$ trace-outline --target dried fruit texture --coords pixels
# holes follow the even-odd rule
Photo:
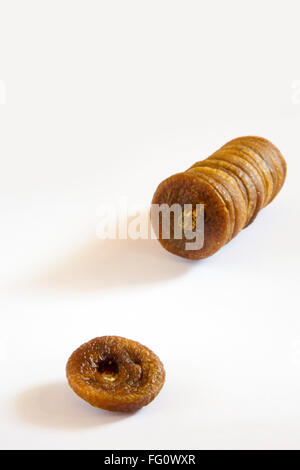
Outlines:
[[[70,386],[76,394],[93,406],[110,411],[117,411],[122,412],[135,411],[150,403],[157,395],[163,386],[165,379],[165,373],[163,365],[160,360],[151,350],[137,342],[117,336],[103,336],[94,339],[84,344],[74,351],[67,363],[66,370],[67,379]]]
[[[194,205],[200,203],[204,204],[204,244],[202,248],[198,250],[186,250],[186,244],[189,240],[184,237],[178,240],[174,236],[174,226],[178,223],[182,223],[182,220],[175,219],[171,220],[170,235],[167,239],[163,237],[161,228],[161,219],[157,227],[152,217],[151,217],[154,230],[160,242],[164,248],[172,253],[186,258],[195,259],[205,258],[213,254],[231,238],[232,229],[232,225],[228,208],[222,194],[217,190],[215,186],[209,183],[208,178],[196,176],[187,172],[174,175],[161,183],[158,187],[152,201],[153,204],[166,204],[170,207],[175,203],[179,204],[183,208],[185,203]]]
[[[265,207],[268,203],[274,191],[274,184],[272,176],[269,168],[266,163],[253,148],[252,146],[238,143],[233,143],[231,144],[226,144],[223,148],[228,151],[233,150],[238,150],[241,157],[248,161],[256,170],[260,176],[263,185],[265,190],[264,194],[265,194],[263,206]]]
[[[255,202],[253,201],[255,207],[252,216],[248,214],[248,218],[245,226],[250,225],[256,217],[259,211],[262,209],[265,198],[265,192],[261,177],[255,168],[246,160],[242,158],[237,150],[231,150],[229,154],[228,151],[220,149],[208,159],[224,160],[234,165],[246,173],[255,188],[256,193]]]
[[[259,148],[263,153],[263,157],[269,166],[271,172],[273,177],[275,186],[273,195],[269,202],[271,202],[278,193],[283,185],[286,177],[286,171],[287,169],[285,160],[280,152],[272,143],[265,139],[260,137],[250,137],[244,137],[232,140],[229,144],[233,144],[237,142],[250,146],[250,148]]]
[[[207,167],[203,161],[203,164],[195,168],[195,170],[200,171],[200,174],[210,175],[211,177],[221,185],[226,188],[229,195],[232,201],[233,205],[233,216],[234,224],[232,237],[236,236],[240,231],[241,231],[245,224],[247,212],[247,209],[243,195],[243,194],[236,182],[235,179],[219,168],[215,168]]]
[[[230,216],[230,232],[228,237],[226,243],[231,240],[235,227],[236,222],[235,219],[235,214],[233,201],[232,197],[226,188],[222,183],[216,179],[212,177],[211,173],[204,170],[203,168],[200,172],[198,168],[190,168],[186,173],[194,176],[198,179],[207,181],[222,197],[225,202],[227,208]],[[206,202],[206,207],[208,207],[208,202]]]
[[[256,206],[257,195],[255,186],[252,181],[244,171],[240,168],[234,164],[224,160],[220,160],[209,158],[202,162],[198,162],[193,166],[201,166],[201,164],[215,168],[220,168],[224,171],[227,171],[230,175],[234,177],[244,197],[245,202],[247,206],[247,218],[252,217]]]
[[[193,250],[186,249],[186,240],[183,233],[182,239],[174,239],[174,226],[177,222],[171,219],[170,236],[162,238],[161,218],[158,227],[154,226],[155,231],[161,244],[169,251],[180,256],[191,259],[202,259],[212,255],[235,236],[244,228],[253,222],[260,210],[272,201],[283,186],[286,176],[286,163],[280,151],[269,141],[260,137],[249,136],[238,138],[230,141],[206,159],[198,162],[184,172],[170,177],[163,181],[158,187],[153,197],[152,204],[166,204],[170,206],[177,203],[183,208],[184,204],[204,204],[204,244],[201,249]]]

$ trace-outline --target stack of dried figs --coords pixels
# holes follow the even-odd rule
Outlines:
[[[174,236],[176,225],[178,218],[173,218],[169,237],[162,236],[161,220],[154,228],[160,242],[168,251],[183,257],[193,259],[202,259],[212,255],[240,232],[244,228],[253,222],[260,210],[272,201],[280,190],[285,180],[286,174],[286,162],[278,149],[270,142],[264,138],[248,136],[234,139],[226,144],[206,159],[198,162],[185,172],[176,174],[163,181],[158,187],[154,195],[152,205],[166,204],[170,207],[177,203],[183,208],[187,203],[195,208],[198,204],[204,207],[204,241],[200,249],[187,249],[187,240],[184,235],[180,238]]]

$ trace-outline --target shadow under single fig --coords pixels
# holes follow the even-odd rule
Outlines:
[[[26,422],[36,426],[49,428],[74,430],[95,427],[99,427],[113,423],[132,416],[132,413],[114,413],[95,408],[86,403],[78,397],[70,390],[65,382],[57,382],[31,388],[19,394],[16,398],[14,404],[15,410],[19,418]]]
[[[116,288],[165,281],[183,275],[191,266],[192,262],[175,256],[169,253],[162,248],[157,240],[153,239],[100,240],[95,238],[77,250],[57,262],[34,280],[34,287],[54,287],[80,290]]]

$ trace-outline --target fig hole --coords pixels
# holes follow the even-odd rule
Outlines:
[[[98,366],[98,372],[101,374],[102,378],[108,381],[112,382],[116,380],[119,372],[119,368],[117,362],[113,359],[109,358],[100,362]]]

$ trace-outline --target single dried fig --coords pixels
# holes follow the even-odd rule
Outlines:
[[[167,205],[171,208],[174,203],[180,205],[184,212],[184,204],[190,204],[194,207],[197,203],[204,205],[204,245],[199,249],[187,249],[186,244],[191,242],[190,238],[186,240],[183,229],[181,239],[174,238],[175,224],[181,224],[184,230],[184,220],[172,217],[172,211],[170,222],[170,237],[164,237],[162,231],[162,220],[154,220],[153,215],[151,210],[151,219],[154,230],[160,242],[164,248],[170,252],[183,257],[193,259],[198,259],[205,258],[213,254],[231,238],[231,224],[230,215],[226,204],[222,196],[218,190],[205,179],[186,172],[177,174],[163,181],[158,187],[153,197],[152,204],[152,209],[156,206]]]
[[[120,411],[124,412],[137,410],[150,403],[157,395],[163,386],[165,379],[165,373],[163,365],[160,360],[151,350],[137,342],[117,336],[103,336],[94,339],[84,344],[74,351],[67,362],[66,373],[69,385],[76,394],[93,406],[111,411]]]

